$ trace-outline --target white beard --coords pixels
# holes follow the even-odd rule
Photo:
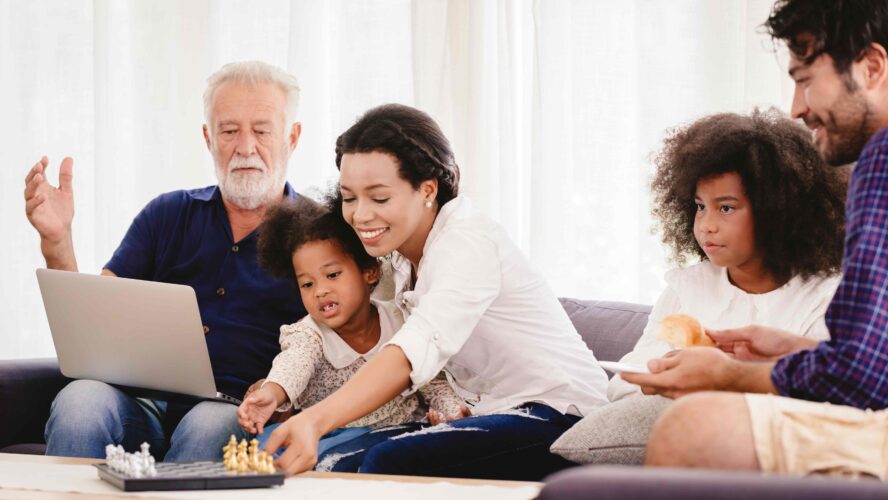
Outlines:
[[[254,210],[280,194],[286,173],[286,168],[277,168],[269,172],[269,168],[258,155],[248,157],[234,156],[228,164],[227,169],[220,165],[220,161],[215,162],[216,175],[223,198],[242,209],[249,210]],[[258,170],[245,170],[249,168]]]

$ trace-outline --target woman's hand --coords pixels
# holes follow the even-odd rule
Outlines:
[[[471,412],[466,405],[461,405],[458,412],[452,415],[445,415],[440,411],[433,408],[428,411],[427,418],[432,425],[436,425],[471,416]]]
[[[277,467],[283,470],[289,475],[297,474],[312,469],[317,463],[318,458],[317,454],[318,444],[322,435],[317,424],[311,417],[310,412],[306,411],[292,417],[282,424],[272,432],[264,449],[269,455],[274,455],[283,445],[287,448],[284,452],[276,461]]]

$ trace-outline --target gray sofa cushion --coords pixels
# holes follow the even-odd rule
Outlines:
[[[655,421],[673,401],[659,396],[648,396],[638,395],[609,404],[597,409],[585,417],[555,441],[551,447],[552,452],[574,462],[585,464],[604,464],[641,465],[644,461],[646,444],[649,433]]]
[[[597,359],[609,361],[617,361],[624,355],[631,351],[640,337],[647,322],[651,306],[619,302],[584,300],[561,298],[561,303],[576,328]]]

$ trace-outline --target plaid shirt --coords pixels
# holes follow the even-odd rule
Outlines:
[[[772,381],[781,395],[802,399],[872,409],[888,409],[888,127],[873,136],[862,151],[851,178],[846,208],[846,230],[843,261],[843,278],[826,313],[826,323],[831,335],[831,340],[823,342],[813,349],[785,357],[778,361],[772,373]]]

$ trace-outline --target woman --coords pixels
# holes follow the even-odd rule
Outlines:
[[[316,405],[291,418],[271,435],[267,449],[274,452],[281,444],[289,447],[277,463],[292,474],[315,466],[318,437],[381,406],[399,394],[414,392],[443,368],[458,394],[465,399],[473,416],[408,433],[372,433],[328,451],[325,469],[397,474],[523,479],[539,479],[569,463],[547,451],[552,442],[586,413],[605,403],[607,378],[569,320],[553,292],[497,224],[475,212],[466,198],[458,195],[459,173],[449,143],[435,122],[423,112],[402,105],[386,105],[370,110],[337,140],[337,165],[340,170],[340,202],[343,217],[356,231],[368,253],[378,257],[392,254],[397,302],[407,320],[391,341],[342,388]]]

